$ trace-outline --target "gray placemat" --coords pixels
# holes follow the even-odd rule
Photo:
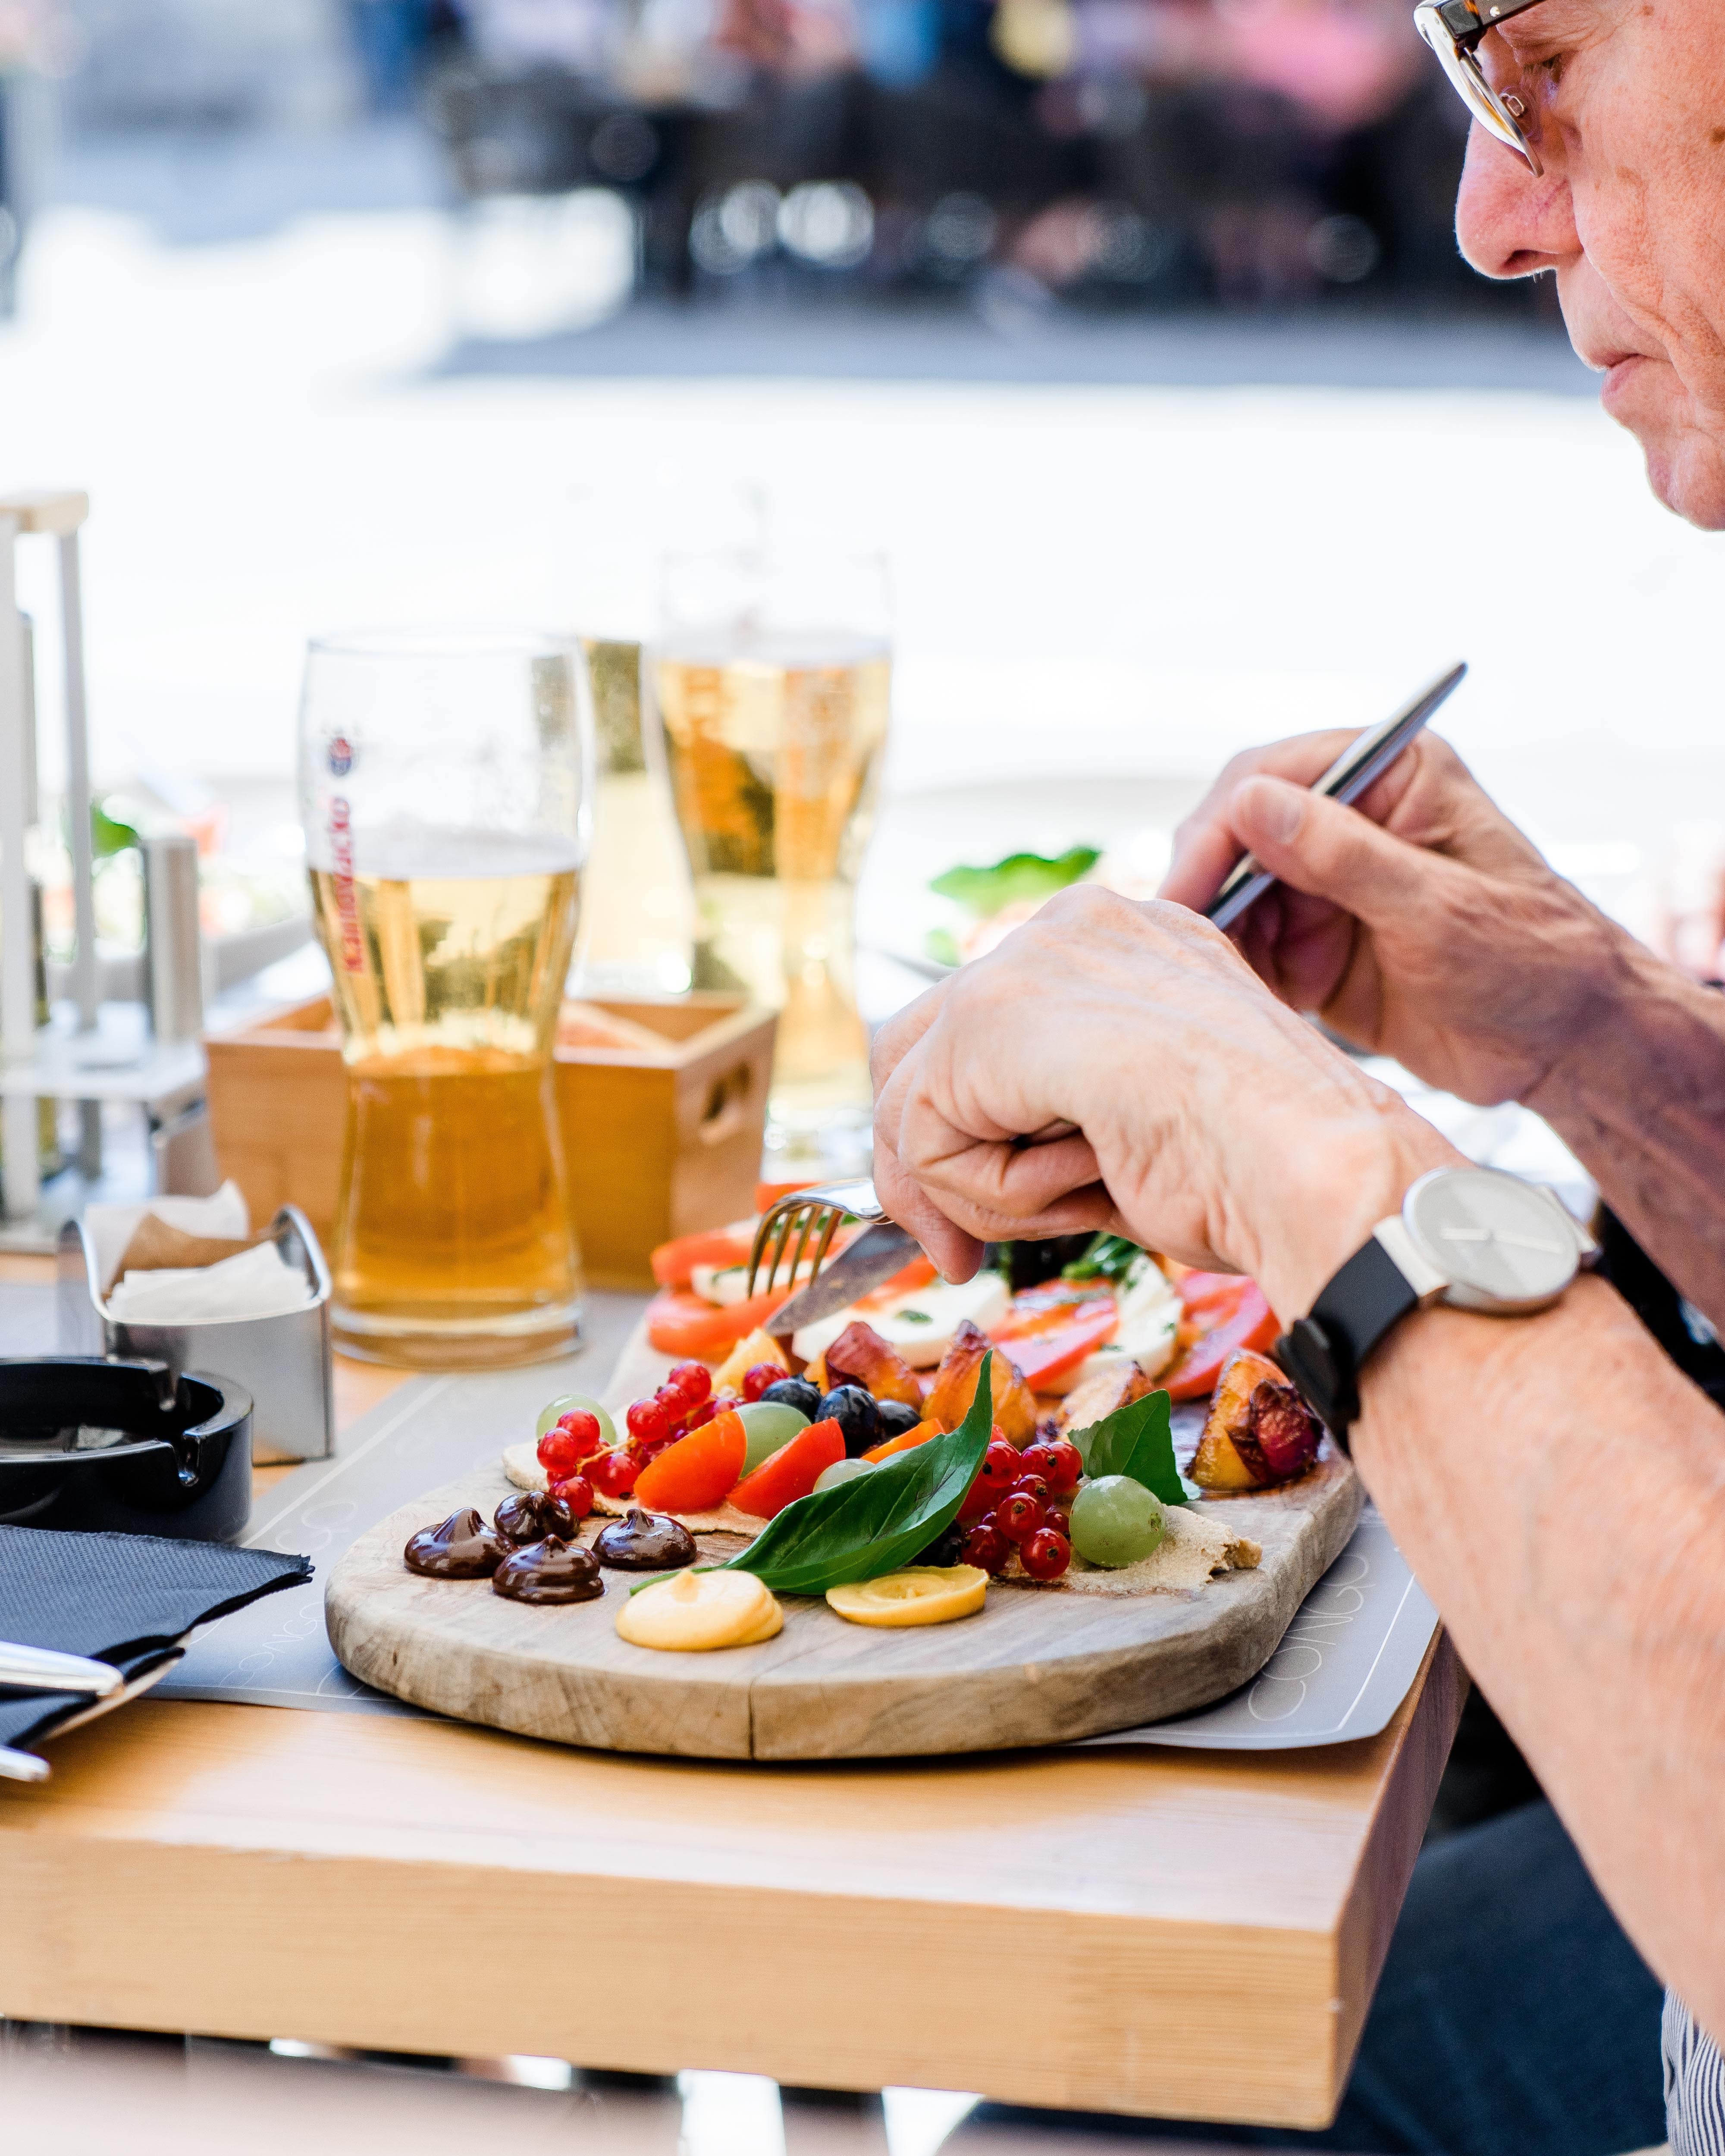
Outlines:
[[[0,1357],[24,1358],[54,1355],[59,1353],[57,1287],[54,1282],[8,1282],[0,1286]]]
[[[336,1459],[305,1463],[277,1482],[256,1504],[245,1541],[248,1546],[311,1555],[319,1578],[232,1616],[193,1639],[179,1667],[157,1686],[152,1697],[398,1714],[422,1712],[357,1681],[336,1661],[323,1625],[321,1582],[335,1562],[362,1533],[413,1496],[495,1459],[505,1445],[530,1435],[538,1409],[558,1394],[578,1391],[600,1396],[645,1302],[644,1296],[593,1293],[586,1299],[584,1347],[573,1357],[508,1372],[413,1378],[342,1435]]]
[[[1252,1751],[1301,1748],[1376,1736],[1388,1725],[1415,1679],[1439,1620],[1437,1611],[1420,1586],[1376,1508],[1368,1503],[1348,1546],[1303,1602],[1273,1657],[1252,1681],[1226,1698],[1188,1716],[1082,1742],[1090,1745],[1144,1745]]]

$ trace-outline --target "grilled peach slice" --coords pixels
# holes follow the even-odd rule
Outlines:
[[[957,1426],[974,1399],[983,1357],[993,1348],[991,1381],[994,1421],[1009,1440],[1021,1449],[1033,1441],[1036,1424],[1035,1402],[1015,1364],[974,1323],[963,1319],[939,1367],[922,1410],[925,1419],[936,1420],[946,1430]]]
[[[1123,1353],[1099,1358],[1104,1365],[1086,1378],[1062,1400],[1056,1420],[1059,1432],[1087,1429],[1118,1409],[1147,1396],[1156,1387],[1133,1354]]]
[[[897,1401],[922,1410],[922,1388],[915,1373],[900,1354],[866,1322],[855,1320],[824,1351],[824,1371],[827,1390],[848,1383],[860,1385],[877,1399]]]
[[[1273,1362],[1251,1350],[1239,1349],[1230,1354],[1219,1375],[1204,1430],[1189,1472],[1192,1480],[1205,1489],[1231,1492],[1271,1486],[1296,1479],[1313,1464],[1322,1430],[1298,1393]]]

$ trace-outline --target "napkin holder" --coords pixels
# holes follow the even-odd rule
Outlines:
[[[278,1209],[268,1232],[285,1260],[304,1276],[315,1298],[305,1308],[273,1316],[176,1325],[128,1322],[110,1312],[93,1245],[79,1221],[66,1223],[59,1245],[59,1342],[62,1353],[158,1361],[176,1375],[192,1369],[219,1372],[252,1395],[252,1452],[259,1465],[331,1457],[335,1450],[330,1310],[331,1281],[316,1236],[302,1212],[290,1204]]]

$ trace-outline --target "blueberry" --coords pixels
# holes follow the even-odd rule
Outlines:
[[[907,1434],[919,1424],[921,1418],[919,1410],[904,1403],[888,1400],[875,1403],[882,1438],[893,1438]]]
[[[844,1439],[847,1457],[857,1457],[880,1442],[883,1435],[879,1408],[871,1395],[860,1385],[842,1385],[824,1394],[814,1412],[816,1420],[830,1419],[837,1422]]]
[[[953,1567],[963,1561],[963,1553],[968,1529],[955,1522],[911,1561],[916,1566]]]
[[[763,1400],[786,1404],[803,1414],[812,1422],[819,1418],[821,1396],[819,1390],[811,1381],[801,1377],[787,1377],[770,1384],[761,1396]]]

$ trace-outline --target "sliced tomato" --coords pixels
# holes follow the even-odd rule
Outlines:
[[[677,1512],[703,1512],[718,1506],[732,1491],[742,1472],[747,1450],[747,1433],[739,1415],[726,1410],[675,1442],[644,1466],[635,1481],[634,1495],[640,1504],[650,1509]]]
[[[1004,1317],[990,1329],[992,1337],[1000,1341],[1024,1339],[1062,1328],[1081,1317],[1087,1322],[1096,1322],[1096,1312],[1113,1313],[1117,1306],[1111,1292],[1088,1285],[1079,1293],[1068,1283],[1064,1292],[1057,1293],[1046,1286],[1021,1291],[1014,1296]]]
[[[646,1312],[649,1342],[660,1353],[680,1358],[720,1362],[736,1343],[757,1329],[788,1298],[790,1286],[784,1284],[740,1303],[724,1307],[716,1306],[685,1288],[665,1287],[649,1303]]]
[[[740,1510],[759,1517],[771,1519],[790,1503],[811,1493],[820,1473],[845,1456],[844,1435],[837,1421],[829,1419],[814,1424],[797,1434],[737,1486],[730,1499]]]
[[[721,1267],[747,1263],[752,1245],[752,1230],[746,1234],[735,1229],[723,1229],[677,1238],[657,1246],[650,1254],[649,1261],[655,1280],[662,1286],[688,1287],[696,1265]]]
[[[1045,1390],[1051,1383],[1070,1372],[1090,1354],[1113,1337],[1118,1327],[1118,1311],[1111,1297],[1079,1308],[1047,1312],[1045,1322],[1009,1332],[1011,1316],[993,1333],[994,1338],[1010,1342],[1012,1358],[1033,1393]]]
[[[1013,1296],[1006,1318],[995,1329],[996,1337],[1007,1337],[1009,1328],[1015,1335],[1062,1322],[1076,1309],[1096,1302],[1108,1303],[1113,1300],[1112,1291],[1106,1284],[1095,1281],[1075,1282],[1055,1280],[1019,1291]]]
[[[1204,1397],[1212,1390],[1226,1357],[1236,1348],[1267,1349],[1276,1337],[1277,1320],[1256,1283],[1239,1276],[1190,1271],[1175,1283],[1188,1322],[1201,1328],[1199,1337],[1159,1380],[1176,1401]]]

